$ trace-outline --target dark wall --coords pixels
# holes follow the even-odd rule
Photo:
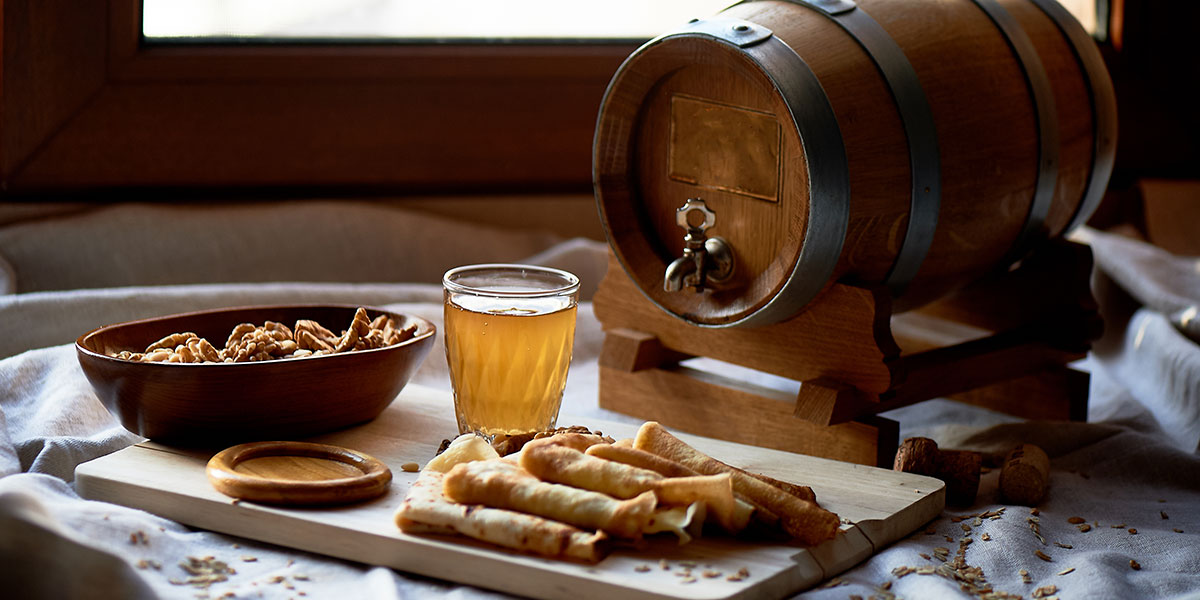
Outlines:
[[[1113,184],[1118,187],[1141,178],[1200,179],[1200,2],[1192,0],[1114,0],[1110,39],[1103,47],[1116,90],[1119,116],[1119,138]]]

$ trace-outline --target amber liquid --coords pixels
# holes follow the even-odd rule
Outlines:
[[[444,310],[446,351],[454,395],[455,410],[460,432],[475,431],[487,435],[523,433],[553,428],[556,422],[572,352],[576,309],[573,303],[565,307],[563,299],[545,299],[539,303],[522,300],[519,308],[512,306],[512,301],[460,296],[446,299]]]

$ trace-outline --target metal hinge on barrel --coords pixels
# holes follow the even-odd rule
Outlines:
[[[732,276],[734,268],[734,257],[731,246],[721,237],[707,237],[705,232],[716,223],[716,214],[708,207],[702,198],[690,198],[676,212],[676,223],[687,232],[684,237],[685,246],[683,256],[672,261],[667,267],[664,278],[664,290],[670,292],[679,291],[686,287],[691,288],[697,293],[702,292],[712,284],[719,284],[729,280]]]

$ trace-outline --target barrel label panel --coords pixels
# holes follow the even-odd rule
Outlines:
[[[676,93],[671,99],[671,109],[668,175],[670,179],[703,188],[718,190],[773,202],[779,199],[780,187],[782,134],[780,125],[773,114],[748,108],[719,103]]]

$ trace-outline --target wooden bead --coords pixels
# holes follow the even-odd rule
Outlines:
[[[999,486],[1002,497],[1009,503],[1034,506],[1044,498],[1049,482],[1049,458],[1041,448],[1032,444],[1022,444],[1010,451],[1005,459],[999,481]]]

